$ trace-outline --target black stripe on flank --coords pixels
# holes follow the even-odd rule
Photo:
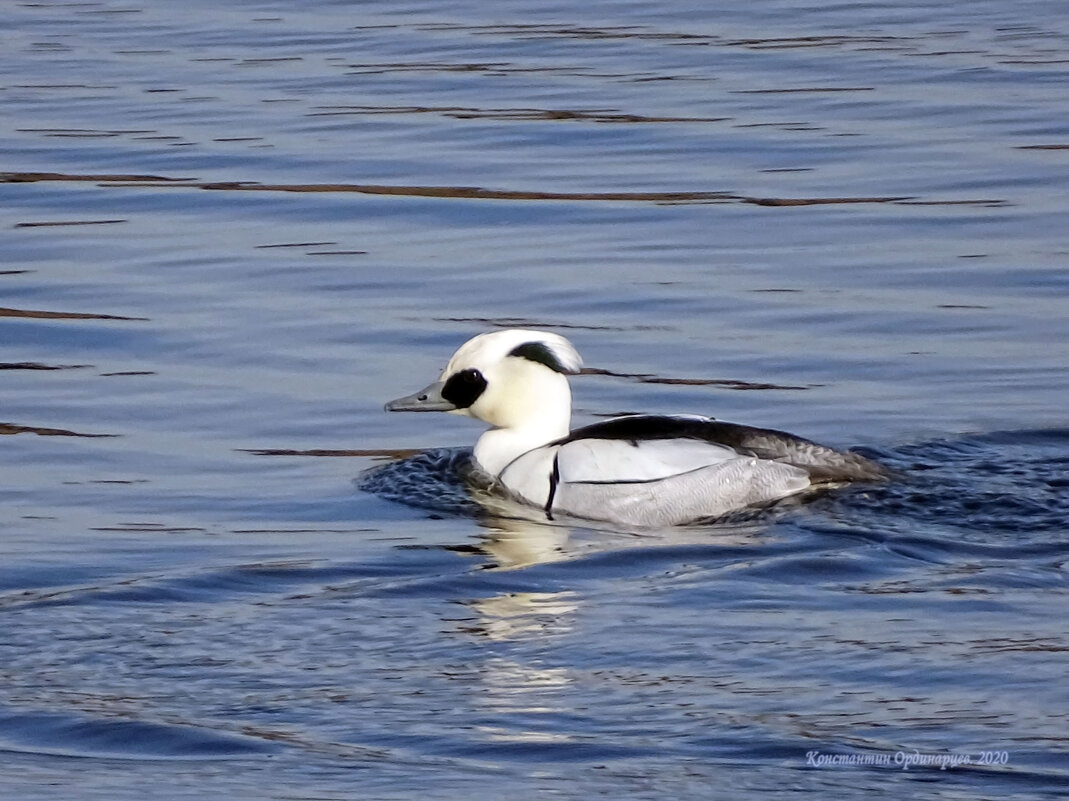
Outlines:
[[[474,369],[467,369],[449,376],[441,391],[442,397],[459,409],[469,408],[481,395],[487,387],[487,382],[481,373]]]
[[[552,508],[560,478],[559,461],[559,450],[554,457],[551,474],[549,478],[549,488],[547,500],[544,509],[547,519],[553,520]]]
[[[535,341],[522,344],[514,348],[508,355],[527,359],[548,367],[556,372],[564,374],[574,372],[563,363],[547,344]]]

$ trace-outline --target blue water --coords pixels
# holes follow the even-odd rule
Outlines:
[[[1057,798],[1068,787],[1069,513],[1069,21],[1060,2],[940,4],[587,4],[142,2],[12,3],[0,33],[0,680],[0,799],[164,799],[535,798]],[[887,485],[848,488],[715,525],[639,533],[540,523],[485,512],[440,463],[416,489],[402,482],[412,452],[470,446],[481,429],[471,421],[439,415],[385,415],[382,402],[427,384],[461,342],[482,330],[519,324],[553,329],[571,338],[595,373],[575,379],[576,424],[627,411],[696,412],[862,449],[897,472]],[[953,768],[900,764],[910,754],[971,756]],[[831,764],[837,755],[871,758],[868,765]]]

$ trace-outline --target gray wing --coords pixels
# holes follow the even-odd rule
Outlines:
[[[574,431],[562,443],[585,438],[596,438],[626,440],[633,442],[672,439],[693,439],[730,448],[738,453],[795,466],[804,469],[813,483],[880,480],[888,477],[888,472],[880,465],[854,452],[837,450],[783,431],[753,427],[696,416],[672,416],[632,415],[597,423]]]
[[[556,487],[549,512],[559,512],[585,518],[607,520],[632,526],[659,527],[678,525],[721,516],[743,508],[776,500],[801,492],[811,485],[804,469],[787,464],[750,457],[737,457],[658,479],[630,481],[560,481]]]

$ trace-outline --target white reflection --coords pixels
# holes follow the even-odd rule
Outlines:
[[[577,594],[570,592],[543,593],[539,592],[523,592],[503,594],[464,602],[467,607],[477,614],[477,619],[474,623],[468,622],[466,630],[496,641],[543,638],[568,632],[572,629],[574,616],[580,602]]]
[[[648,530],[600,527],[595,522],[572,520],[569,526],[563,521],[548,521],[515,515],[489,517],[479,522],[486,531],[480,537],[476,548],[490,558],[485,570],[512,570],[586,556],[591,554],[642,548],[675,547],[687,545],[708,546],[747,546],[759,543],[766,544],[777,535],[769,528],[775,512],[765,511],[707,525]]]
[[[517,519],[498,518],[483,523],[487,530],[480,538],[479,549],[492,559],[492,564],[487,569],[510,570],[563,560],[567,556],[565,548],[570,538],[570,531],[567,527],[541,524]]]
[[[478,734],[483,740],[504,743],[544,744],[569,742],[573,737],[556,729],[554,718],[542,716],[562,714],[567,708],[560,700],[569,695],[573,679],[568,668],[543,666],[539,661],[523,662],[498,656],[490,656],[479,666],[478,681],[471,694],[472,704],[489,714],[506,716],[500,725],[483,725],[478,728]],[[495,642],[539,641],[548,642],[556,635],[572,630],[579,605],[579,597],[573,592],[525,592],[503,594],[464,603],[477,615],[478,623],[465,625],[465,631]]]
[[[540,720],[538,716],[563,712],[565,707],[559,701],[571,689],[572,679],[567,669],[538,667],[501,658],[494,658],[487,661],[481,674],[482,686],[477,698],[478,705],[488,713],[506,715],[530,715],[527,727],[483,726],[479,730],[486,739],[501,742],[548,743],[568,742],[572,739],[571,735],[551,728],[551,724]]]

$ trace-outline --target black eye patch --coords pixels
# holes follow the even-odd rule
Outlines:
[[[474,403],[487,387],[487,383],[481,372],[475,369],[466,369],[450,376],[445,383],[441,391],[442,397],[459,409],[468,408]]]

